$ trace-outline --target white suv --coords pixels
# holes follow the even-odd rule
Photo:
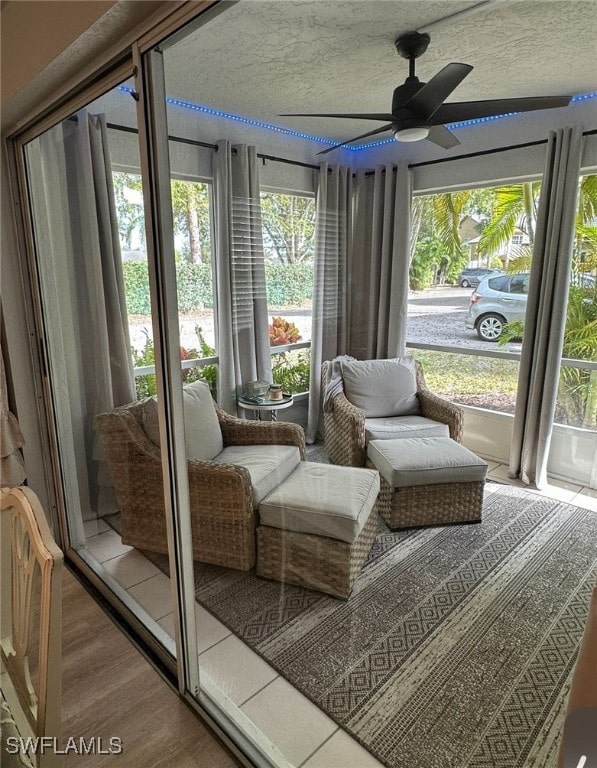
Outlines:
[[[471,296],[470,304],[466,320],[466,328],[476,330],[479,337],[486,341],[497,341],[501,334],[505,324],[514,321],[524,321],[528,296],[529,272],[514,274],[502,274],[483,278]]]

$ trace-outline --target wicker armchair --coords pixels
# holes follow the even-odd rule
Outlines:
[[[334,397],[328,410],[324,410],[324,443],[326,452],[333,463],[346,466],[365,467],[367,454],[365,428],[365,416],[361,410],[350,402],[342,392]],[[462,438],[463,410],[456,405],[432,393],[427,387],[421,366],[417,361],[416,366],[417,394],[421,416],[448,425],[450,438],[460,443]],[[328,370],[329,362],[323,362],[321,371],[322,393],[325,393],[328,380]]]
[[[116,498],[121,514],[121,535],[123,543],[151,551],[167,552],[167,540],[160,450],[148,437],[143,427],[143,400],[96,416],[96,425],[101,435],[114,486]],[[248,571],[255,564],[255,536],[256,518],[254,493],[248,469],[240,465],[189,460],[188,465],[193,556],[195,560]],[[215,406],[225,446],[276,445],[297,446],[302,461],[305,457],[305,442],[303,430],[299,425],[282,422],[264,422],[245,420],[230,416]]]

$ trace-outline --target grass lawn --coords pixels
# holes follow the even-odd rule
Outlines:
[[[433,392],[456,402],[508,412],[514,412],[516,396],[519,363],[516,361],[414,349],[408,350],[422,365],[428,387]]]

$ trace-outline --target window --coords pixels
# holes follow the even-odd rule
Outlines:
[[[213,364],[197,365],[197,360],[216,357],[216,337],[212,264],[211,209],[211,185],[204,182],[175,179],[171,181],[181,345],[180,350],[184,379],[188,382],[204,377],[215,391],[215,368]],[[154,351],[147,259],[145,247],[143,201],[140,176],[134,173],[119,171],[112,173],[118,221],[129,330],[133,359],[135,367],[137,396],[140,398],[155,394]]]
[[[502,347],[478,337],[476,327],[477,318],[472,309],[483,290],[471,302],[471,288],[493,269],[504,274],[491,275],[482,285],[488,287],[492,305],[484,314],[493,314],[495,323],[504,322],[500,314],[502,297],[490,294],[494,292],[507,296],[509,292],[523,294],[528,291],[527,265],[514,264],[513,242],[528,242],[528,232],[533,232],[540,184],[529,181],[527,191],[520,185],[462,190],[451,193],[415,197],[413,204],[416,242],[411,263],[407,342],[424,367],[428,385],[434,390],[462,404],[513,413],[515,408],[520,340],[513,339]],[[473,282],[471,274],[462,288],[462,276],[472,263],[479,266],[479,273]],[[530,208],[525,207],[524,200],[529,191],[534,202]],[[515,253],[517,258],[524,258],[524,246]],[[510,275],[515,265],[520,274]],[[527,221],[529,210],[533,221]]]
[[[510,293],[517,294],[528,294],[529,280],[529,274],[521,274],[519,275],[515,275],[511,278],[510,283]]]
[[[493,290],[505,292],[508,290],[508,284],[509,278],[506,276],[501,276],[497,277],[488,279],[488,286]]]
[[[528,182],[524,185],[474,190],[415,198],[414,207],[419,227],[411,268],[407,342],[426,368],[426,377],[431,388],[457,402],[513,413],[516,399],[518,362],[529,286],[529,273],[540,189],[540,182]],[[597,348],[594,331],[597,309],[596,283],[597,257],[594,240],[595,176],[581,177],[563,353],[555,421],[568,425],[597,430]],[[508,342],[498,345],[475,338],[475,326],[469,317],[481,318],[479,296],[473,302],[464,288],[434,285],[437,271],[442,270],[448,283],[455,283],[470,257],[469,245],[453,235],[459,231],[458,223],[471,213],[482,223],[475,254],[482,264],[501,268],[506,273],[488,278],[487,287],[503,295],[488,297],[486,313],[502,324]],[[524,196],[533,203],[527,208],[523,203]],[[474,303],[476,310],[467,311]]]
[[[568,299],[567,316],[555,420],[560,423],[597,431],[597,243],[595,239],[595,212],[597,205],[597,176],[588,175],[580,178],[576,236],[573,246],[572,271]]]
[[[285,347],[284,351],[272,356],[272,369],[274,381],[282,385],[287,392],[298,393],[309,391],[311,323],[314,253],[315,211],[315,200],[311,197],[274,192],[262,192],[261,197],[264,249],[266,264],[266,276],[270,342],[271,347]]]

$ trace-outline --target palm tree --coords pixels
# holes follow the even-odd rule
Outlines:
[[[479,254],[495,254],[508,248],[517,228],[525,234],[528,240],[528,244],[517,249],[516,257],[508,260],[507,267],[513,271],[529,270],[534,241],[541,182],[537,181],[496,188],[492,215],[481,235],[479,246]],[[588,272],[595,270],[597,257],[597,175],[587,175],[580,178],[578,204],[576,218],[575,245],[574,253],[576,269]],[[585,263],[590,256],[588,269]]]
[[[476,194],[476,190],[461,190],[457,192],[418,196],[413,199],[411,218],[411,282],[413,288],[423,288],[430,284],[437,270],[456,273],[465,264],[465,256],[460,238],[459,227],[471,198]]]
[[[541,183],[537,181],[496,188],[492,215],[481,235],[478,250],[480,254],[488,255],[499,254],[506,249],[506,262],[515,261],[516,271],[529,267],[535,235],[536,222]],[[526,237],[529,243],[514,247],[515,257],[512,261],[510,257],[511,241],[518,228]]]
[[[574,270],[580,272],[593,272],[597,270],[597,175],[593,174],[582,177],[579,189],[579,196],[576,219],[574,253]]]
[[[530,268],[539,190],[538,182],[530,182],[526,184],[499,189],[496,198],[495,217],[489,222],[482,235],[480,246],[488,249],[502,247],[512,235],[516,225],[524,227],[530,241],[529,252],[510,262],[508,267],[512,272]],[[569,292],[566,324],[562,356],[569,359],[597,361],[597,288],[583,286],[581,282],[573,279]],[[573,275],[597,270],[597,175],[580,177],[579,195],[575,226],[575,236],[573,258]],[[597,372],[573,368],[562,367],[560,377],[559,401],[565,413],[561,415],[570,423],[593,429],[597,428]],[[522,323],[514,323],[505,329],[503,343],[522,336]]]

